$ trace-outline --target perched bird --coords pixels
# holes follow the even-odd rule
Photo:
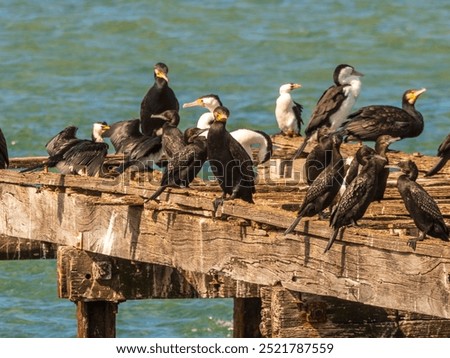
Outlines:
[[[389,169],[388,167],[389,161],[386,153],[390,144],[391,144],[401,139],[398,137],[393,137],[389,135],[383,135],[377,138],[374,149],[371,148],[365,145],[360,147],[356,152],[354,157],[348,157],[349,163],[344,180],[343,185],[340,191],[342,195],[345,189],[358,174],[364,164],[364,158],[371,154],[375,153],[386,159],[386,165],[379,173],[377,185],[373,200],[379,202],[383,199],[389,174]]]
[[[361,160],[364,165],[360,172],[347,188],[332,211],[330,218],[330,225],[334,230],[324,252],[329,250],[340,232],[348,225],[357,225],[357,221],[362,218],[373,199],[378,183],[377,179],[379,174],[383,169],[386,164],[386,159],[372,151],[368,151],[368,155]]]
[[[3,132],[0,128],[0,169],[5,169],[8,167],[9,163],[9,159],[8,150],[5,137],[4,136]]]
[[[204,129],[209,128],[214,121],[214,117],[213,113],[214,109],[223,105],[218,95],[214,94],[208,94],[198,98],[194,101],[183,104],[183,108],[197,107],[198,106],[208,109],[208,112],[202,114],[197,122],[197,128]]]
[[[226,123],[229,116],[229,111],[226,107],[220,106],[214,110],[214,121],[211,125],[208,132],[207,143],[208,160],[212,171],[218,182],[222,190],[223,194],[221,199],[216,199],[214,203],[215,210],[223,200],[232,200],[238,198],[250,203],[254,203],[253,198],[255,191],[255,173],[253,169],[253,163],[250,157],[243,147],[236,141],[226,129]]]
[[[301,87],[301,85],[296,83],[288,83],[282,85],[279,90],[279,96],[276,101],[275,116],[280,130],[280,134],[292,137],[295,135],[301,136],[300,130],[303,123],[302,116],[303,106],[292,99],[291,92],[293,90]]]
[[[108,151],[108,144],[104,143],[102,135],[110,127],[104,122],[97,122],[93,124],[92,136],[91,140],[76,138],[77,127],[71,126],[67,127],[50,140],[46,145],[47,152],[49,153],[49,158],[43,163],[35,167],[22,170],[21,172],[31,171],[44,168],[55,167],[63,174],[76,174],[92,176],[98,176],[101,172],[103,163]]]
[[[181,151],[175,153],[173,157],[168,162],[161,180],[160,186],[148,200],[156,200],[161,193],[168,187],[189,187],[189,185],[195,178],[203,166],[207,158],[207,138],[200,136],[202,129],[196,128],[188,128],[184,133],[184,137],[186,144]]]
[[[439,161],[437,162],[435,166],[426,173],[425,176],[432,176],[439,172],[445,165],[450,158],[450,134],[448,134],[444,140],[440,145],[437,152],[437,156],[440,157]]]
[[[418,90],[414,89],[407,90],[403,95],[402,100],[402,108],[386,105],[375,105],[363,107],[349,115],[347,120],[343,126],[346,134],[345,141],[376,141],[378,137],[385,134],[389,134],[393,137],[408,138],[417,137],[422,133],[424,126],[423,118],[421,113],[415,109],[415,104],[419,96],[427,90],[423,88]]]
[[[397,183],[397,187],[406,208],[417,227],[421,232],[419,237],[408,240],[407,245],[416,250],[417,241],[423,241],[427,235],[449,242],[449,231],[444,221],[440,210],[436,202],[422,186],[416,182],[418,171],[416,164],[410,160],[406,161],[402,161],[397,164],[403,174],[399,176]]]
[[[390,145],[395,142],[401,139],[400,137],[393,137],[390,134],[384,135],[378,137],[375,144],[375,152],[379,155],[386,159],[386,163],[384,168],[380,171],[377,180],[377,187],[374,196],[373,201],[377,201],[380,202],[384,198],[384,194],[386,189],[389,172],[389,168],[387,167],[389,164],[389,160],[387,156],[387,152]]]
[[[73,126],[68,126],[61,131],[47,142],[45,146],[49,156],[44,162],[32,167],[24,169],[20,171],[22,173],[40,170],[48,171],[48,168],[52,168],[57,167],[58,163],[63,162],[63,157],[68,150],[80,143],[86,141],[83,139],[79,139],[76,135],[79,127]],[[100,126],[94,125],[93,131],[100,130]]]
[[[334,85],[328,88],[322,95],[314,108],[308,124],[305,130],[305,139],[294,155],[294,159],[300,156],[310,139],[320,127],[325,126],[330,127],[331,132],[337,130],[347,118],[353,107],[360,93],[361,87],[361,82],[360,78],[364,75],[353,68],[355,67],[345,64],[340,64],[335,69],[333,75]]]
[[[108,152],[109,145],[104,142],[102,135],[110,127],[104,122],[95,122],[93,126],[92,136],[91,140],[82,140],[70,147],[63,155],[62,160],[56,164],[56,168],[63,174],[75,174],[91,176],[99,176],[101,173],[103,163]]]
[[[140,119],[132,119],[113,123],[108,130],[104,132],[103,137],[109,137],[112,144],[115,149],[115,154],[124,154],[124,161],[119,167],[114,169],[118,173],[122,173],[131,166],[138,171],[152,170],[154,165],[160,161],[163,153],[161,136],[148,136],[143,134],[140,130]]]
[[[180,116],[176,110],[167,110],[157,116],[163,119],[165,122],[162,126],[161,135],[162,145],[163,151],[167,158],[168,159],[172,158],[175,154],[183,149],[185,145],[183,133],[181,131],[178,127],[180,120]]]
[[[168,77],[168,67],[163,63],[158,62],[154,67],[154,77],[155,81],[152,87],[148,91],[141,102],[140,117],[142,134],[152,136],[155,130],[159,129],[163,125],[164,121],[159,117],[152,118],[153,115],[162,113],[167,110],[179,110],[179,103],[173,90],[168,85],[169,80]]]
[[[285,232],[285,235],[293,231],[303,217],[311,217],[321,213],[331,205],[341,186],[344,175],[344,164],[339,150],[342,142],[342,138],[336,134],[331,136],[332,144],[332,151],[331,160],[327,167],[321,172],[308,188],[302,204],[298,211],[296,218]]]
[[[273,147],[272,139],[263,131],[247,129],[240,129],[230,132],[230,133],[244,148],[253,160],[253,148],[258,146],[257,160],[254,160],[255,164],[261,164],[267,162],[272,155]],[[208,129],[214,121],[214,109],[223,105],[218,95],[214,94],[210,94],[202,96],[191,102],[183,104],[183,108],[188,108],[198,106],[206,108],[209,112],[202,114],[198,120],[197,127],[203,129]],[[208,131],[206,131],[201,134],[207,138]]]
[[[312,183],[317,177],[328,165],[331,161],[332,157],[332,153],[333,143],[332,136],[330,132],[329,127],[322,127],[318,129],[318,142],[316,146],[312,149],[306,158],[303,168],[307,184],[311,185]]]

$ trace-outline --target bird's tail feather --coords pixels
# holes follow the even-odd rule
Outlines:
[[[439,172],[444,166],[448,160],[448,158],[443,157],[442,159],[441,157],[437,164],[425,174],[426,178],[428,176],[432,176]]]
[[[300,215],[296,217],[292,223],[284,233],[284,235],[286,235],[292,232],[296,227],[300,221],[302,217],[301,215]]]
[[[306,137],[305,138],[302,144],[297,150],[294,155],[293,158],[294,159],[298,158],[303,152],[306,147],[307,144],[309,139],[310,138]]]
[[[325,254],[331,247],[336,239],[338,235],[341,231],[342,228],[335,228],[333,232],[333,234],[328,242],[328,243],[324,251]]]

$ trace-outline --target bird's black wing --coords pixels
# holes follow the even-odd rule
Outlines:
[[[73,168],[72,172],[76,172],[82,168],[86,168],[86,173],[90,176],[94,175],[100,168],[103,163],[108,151],[108,145],[105,143],[97,143],[90,141],[86,140],[71,148],[66,152],[63,156],[64,165],[70,168]]]
[[[344,127],[349,140],[355,139],[364,140],[376,140],[380,135],[387,134],[394,136],[400,136],[410,124],[409,115],[403,110],[397,107],[391,106],[384,106],[374,105],[361,108],[348,116],[348,121],[344,123]]]
[[[140,131],[140,119],[131,119],[133,120],[128,120],[116,122],[110,125],[110,128],[103,133],[103,137],[107,138],[109,137],[112,144],[117,154],[126,153],[131,143],[138,138],[140,138],[142,135]]]
[[[60,132],[47,142],[45,146],[49,156],[54,156],[59,154],[65,151],[69,143],[73,143],[77,139],[76,134],[78,128],[74,126],[68,126]]]
[[[330,126],[329,117],[333,114],[338,111],[342,103],[346,98],[344,91],[345,86],[331,86],[324,92],[318,101],[313,111],[309,122],[305,131],[305,135],[311,136],[314,131],[320,127],[324,125]]]
[[[246,187],[251,188],[251,192],[254,193],[255,191],[255,186],[254,182],[256,174],[253,168],[253,161],[245,150],[237,140],[235,140],[227,131],[227,142],[229,143],[228,147],[231,154],[240,167],[241,175]]]
[[[297,124],[298,132],[299,135],[300,133],[301,125],[304,123],[302,118],[303,106],[300,104],[294,101],[294,104],[293,109]]]
[[[265,153],[263,158],[260,162],[260,164],[264,163],[270,159],[273,153],[273,143],[271,138],[268,134],[263,131],[257,130],[252,130],[255,132],[261,135],[264,139],[266,145],[265,146]]]

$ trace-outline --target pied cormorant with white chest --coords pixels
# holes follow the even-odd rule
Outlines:
[[[279,91],[279,96],[276,101],[275,116],[280,130],[280,134],[291,137],[296,136],[301,136],[300,130],[303,123],[302,116],[303,106],[293,100],[291,93],[293,89],[301,88],[301,84],[295,83],[288,83],[280,86]]]
[[[272,155],[273,149],[272,138],[264,132],[259,130],[243,129],[239,129],[229,132],[244,148],[253,160],[253,148],[258,146],[257,159],[253,161],[256,164],[262,164],[268,161]],[[210,94],[202,96],[191,102],[183,104],[183,108],[186,108],[198,106],[207,108],[209,112],[202,114],[197,122],[197,127],[201,129],[208,129],[214,121],[214,109],[223,105],[218,95],[214,94]],[[207,137],[209,131],[205,131],[202,135]]]
[[[300,156],[310,139],[320,127],[325,126],[329,127],[332,132],[338,129],[347,118],[351,111],[361,91],[361,78],[363,74],[355,70],[355,68],[347,64],[340,64],[335,69],[333,75],[334,84],[324,92],[318,101],[313,111],[308,124],[305,130],[305,137],[304,141],[294,155],[294,159]]]

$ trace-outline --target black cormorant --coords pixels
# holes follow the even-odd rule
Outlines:
[[[130,166],[136,167],[138,171],[152,170],[154,165],[160,161],[162,154],[162,145],[161,136],[148,136],[141,133],[140,128],[140,119],[132,119],[113,123],[107,131],[103,135],[103,137],[109,137],[111,142],[114,147],[117,154],[124,154],[124,163],[114,170],[118,173],[122,173]]]
[[[275,116],[280,130],[280,134],[290,136],[288,137],[301,136],[300,130],[303,123],[302,116],[303,106],[292,99],[291,91],[298,88],[301,88],[301,84],[293,83],[282,84],[279,90],[279,96],[276,101]]]
[[[341,186],[344,175],[344,164],[339,150],[342,142],[342,137],[338,134],[331,135],[332,145],[332,151],[331,160],[327,167],[319,174],[309,187],[306,193],[302,204],[297,214],[296,218],[290,226],[285,232],[285,235],[293,231],[300,221],[302,217],[311,217],[317,214],[320,214],[331,205]]]
[[[152,87],[148,91],[141,102],[140,117],[142,134],[151,136],[154,135],[154,131],[158,129],[163,125],[164,121],[159,118],[152,118],[153,115],[162,113],[167,110],[179,110],[179,103],[173,90],[168,85],[169,80],[168,77],[168,67],[163,63],[157,63],[154,67],[154,77],[155,81]]]
[[[110,127],[104,122],[95,122],[93,126],[92,136],[91,140],[82,140],[69,148],[62,156],[62,160],[56,164],[56,168],[63,174],[77,174],[91,176],[98,176],[101,172],[103,163],[108,152],[109,145],[103,141],[103,133]]]
[[[384,198],[384,194],[386,189],[389,172],[389,168],[386,166],[389,165],[389,160],[387,156],[387,152],[390,145],[391,144],[401,139],[400,137],[393,137],[390,135],[383,135],[378,137],[375,144],[375,152],[386,159],[386,164],[384,168],[380,171],[377,180],[377,188],[374,195],[373,201],[377,201],[379,202]]]
[[[417,242],[425,239],[426,235],[441,239],[445,241],[449,241],[449,231],[444,221],[440,210],[436,202],[422,186],[416,182],[418,171],[416,164],[410,160],[397,163],[403,174],[398,177],[397,186],[406,208],[417,227],[421,232],[419,237],[408,240],[408,245],[415,250]]]
[[[330,133],[329,127],[323,127],[319,128],[317,132],[318,136],[318,142],[314,148],[310,152],[306,158],[303,169],[307,184],[311,186],[312,183],[317,177],[327,166],[331,161],[333,143],[332,136]]]
[[[207,138],[199,135],[204,130],[197,128],[188,128],[184,133],[184,139],[187,144],[183,148],[181,151],[175,153],[173,157],[168,162],[161,180],[160,186],[148,200],[156,200],[159,195],[168,187],[188,187],[189,185],[195,178],[201,169],[207,158]]]
[[[272,139],[263,131],[247,129],[240,129],[229,132],[244,148],[253,160],[253,148],[258,147],[259,149],[257,155],[258,159],[254,161],[257,164],[262,164],[269,160],[272,155],[273,147]],[[218,95],[214,94],[208,94],[200,97],[194,101],[183,104],[183,108],[199,106],[206,108],[209,112],[202,114],[197,123],[197,127],[203,129],[208,129],[214,120],[214,109],[223,105]],[[207,137],[208,133],[207,131],[201,134]]]
[[[333,232],[327,245],[324,252],[327,252],[331,247],[340,232],[348,225],[357,225],[357,221],[362,218],[373,199],[377,186],[377,181],[379,174],[383,169],[386,164],[386,159],[373,151],[368,151],[368,156],[360,159],[364,165],[359,173],[346,189],[336,205],[333,209],[330,218],[330,222]]]
[[[208,130],[207,143],[208,160],[212,171],[217,180],[223,192],[222,199],[215,200],[214,205],[215,209],[224,200],[230,200],[238,198],[250,203],[254,203],[253,198],[255,191],[255,173],[253,169],[253,163],[250,157],[243,147],[236,141],[226,129],[226,123],[229,116],[229,111],[226,107],[220,106],[214,110],[214,121]]]
[[[44,162],[35,166],[21,170],[21,173],[35,171],[43,169],[46,171],[50,168],[56,167],[59,163],[63,161],[63,157],[66,152],[73,147],[87,140],[77,138],[78,127],[74,126],[68,126],[61,131],[46,143],[45,147],[49,156]],[[94,124],[93,131],[97,131],[98,126]]]
[[[414,89],[407,90],[403,95],[402,100],[402,108],[386,105],[374,105],[364,107],[349,115],[347,120],[343,126],[346,134],[345,141],[375,141],[380,135],[388,134],[393,137],[408,138],[417,137],[422,133],[424,126],[423,118],[420,112],[415,109],[414,105],[420,95],[427,90],[423,88],[418,90]]]
[[[333,75],[334,85],[328,88],[322,95],[314,108],[310,119],[305,131],[305,137],[304,141],[294,155],[294,159],[301,155],[309,140],[320,127],[327,126],[333,131],[337,130],[347,118],[360,93],[361,87],[360,77],[364,75],[353,68],[355,67],[345,64],[340,64],[335,69]]]
[[[167,110],[157,116],[161,118],[166,122],[162,126],[161,134],[163,151],[167,158],[165,159],[170,159],[178,152],[182,150],[185,145],[183,133],[181,131],[178,127],[180,120],[180,116],[176,110]]]
[[[426,173],[425,176],[432,176],[439,172],[445,165],[450,158],[450,134],[448,134],[444,140],[440,145],[437,152],[437,156],[440,157],[439,161],[437,162],[435,166]]]
[[[9,165],[9,158],[7,145],[6,140],[4,136],[3,132],[0,128],[0,169],[6,169]]]

